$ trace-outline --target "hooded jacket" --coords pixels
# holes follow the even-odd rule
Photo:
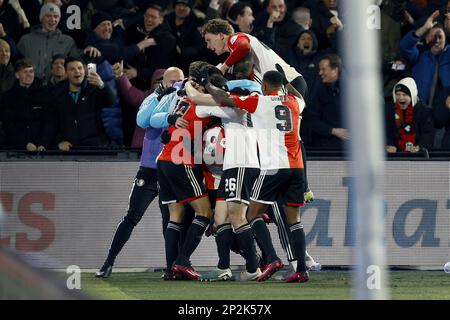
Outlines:
[[[434,57],[429,48],[421,52],[417,46],[417,42],[421,39],[415,35],[414,31],[411,31],[402,38],[400,42],[400,52],[408,61],[412,66],[413,64],[412,73],[413,77],[417,83],[419,97],[426,103],[429,101],[430,88],[432,87],[433,79],[435,73],[436,63],[439,71],[439,79],[444,87],[450,87],[450,51],[447,44],[440,55]]]
[[[419,99],[417,85],[413,78],[408,77],[399,81],[394,87],[392,94],[393,100],[387,103],[385,112],[386,134],[386,145],[395,146],[399,148],[398,142],[400,137],[399,131],[396,125],[396,114],[395,106],[396,100],[395,87],[400,84],[406,86],[411,94],[411,103],[413,107],[413,125],[416,136],[416,144],[421,147],[430,148],[433,146],[434,134],[434,125],[432,115],[432,110],[428,107]]]
[[[40,25],[31,29],[31,32],[23,36],[18,43],[18,51],[25,57],[30,58],[34,66],[36,77],[42,79],[45,85],[49,81],[51,74],[52,57],[58,53],[67,57],[69,54],[74,56],[81,55],[81,50],[78,49],[73,39],[69,36],[65,35],[58,29],[51,32],[44,32]]]
[[[318,51],[318,41],[314,32],[310,30],[303,30],[299,35],[293,47],[286,48],[286,53],[285,54],[287,62],[300,73],[301,73],[308,85],[308,94],[307,101],[310,101],[314,95],[321,81],[319,74],[319,63],[321,58],[326,54],[337,53],[337,45],[336,36],[332,37],[332,42],[333,46],[325,50]],[[305,55],[303,51],[297,47],[298,40],[305,33],[309,34],[313,40],[313,46],[312,50],[309,54]]]

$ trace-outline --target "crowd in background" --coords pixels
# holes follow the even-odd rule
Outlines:
[[[81,147],[142,146],[143,132],[135,123],[139,105],[134,97],[148,95],[161,82],[163,70],[175,65],[187,73],[190,62],[200,60],[215,64],[225,61],[226,56],[218,56],[207,47],[200,30],[206,21],[215,18],[227,19],[237,31],[254,35],[277,53],[304,76],[309,89],[305,97],[308,105],[303,114],[301,135],[306,147],[342,148],[344,140],[352,139],[345,125],[345,107],[341,101],[341,88],[345,78],[345,68],[340,57],[339,39],[345,26],[347,12],[342,11],[338,0],[199,0],[0,0],[0,148],[34,151],[57,149],[65,151]],[[450,34],[450,0],[379,0],[381,25],[380,34],[383,84],[386,145],[386,152],[417,152],[425,148],[450,148],[450,53],[447,44]],[[73,9],[74,4],[80,9],[80,17]],[[94,70],[85,67],[90,63],[96,65]]]

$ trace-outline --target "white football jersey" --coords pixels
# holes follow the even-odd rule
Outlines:
[[[227,44],[232,53],[236,48],[235,42],[241,37],[249,38],[255,65],[254,70],[254,80],[260,83],[262,82],[263,75],[268,71],[276,70],[276,64],[279,64],[282,68],[285,74],[288,81],[290,82],[301,75],[296,69],[292,67],[286,62],[276,53],[270,48],[255,37],[251,35],[244,33],[238,33],[231,35],[228,39]]]
[[[257,146],[256,133],[254,129],[248,126],[248,114],[246,111],[233,108],[228,108],[205,106],[198,106],[196,110],[197,115],[200,117],[214,116],[222,119],[225,135],[225,148],[223,162],[223,170],[239,167],[255,168],[259,168],[259,164]]]
[[[300,126],[300,118],[305,105],[304,101],[292,95],[284,95],[281,93],[277,92],[266,96],[254,94],[245,97],[233,96],[238,108],[246,110],[251,113],[251,121],[256,132],[260,159],[260,166],[261,170],[265,170],[295,168],[303,168],[303,161],[301,151],[299,132]]]

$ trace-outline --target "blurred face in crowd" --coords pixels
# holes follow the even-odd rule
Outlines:
[[[84,80],[85,76],[85,69],[83,64],[79,61],[72,61],[67,64],[67,69],[66,71],[68,80],[72,86],[81,86]]]
[[[54,61],[52,65],[52,75],[53,75],[58,78],[64,78],[66,77],[66,73],[64,65],[65,61],[64,59],[60,58]]]
[[[163,18],[158,10],[152,8],[148,8],[145,13],[144,16],[144,23],[145,29],[147,32],[151,32],[163,22]]]
[[[319,68],[319,74],[321,78],[323,83],[333,83],[337,81],[339,77],[339,69],[337,68],[334,69],[330,67],[330,62],[328,59],[324,59],[320,61]]]
[[[204,37],[207,45],[207,48],[214,51],[217,55],[220,55],[227,51],[226,40],[225,35],[221,33],[217,34],[217,35],[209,33],[205,33]]]
[[[27,68],[23,68],[16,72],[16,78],[18,79],[20,86],[24,87],[28,87],[31,86],[34,80],[34,76],[35,76],[33,67],[25,67]]]
[[[60,20],[60,16],[56,13],[52,12],[50,12],[43,16],[42,21],[42,27],[45,32],[51,32],[56,30]]]
[[[335,10],[337,7],[337,0],[323,0],[324,3],[327,8],[331,10]]]
[[[411,103],[411,97],[405,93],[400,91],[396,93],[395,94],[396,98],[396,102],[400,104],[401,109],[406,109]]]
[[[0,6],[1,8],[4,2],[4,0],[0,0]]]
[[[102,22],[94,29],[94,31],[100,38],[105,39],[111,39],[112,34],[113,30],[112,22],[108,20],[106,20]]]
[[[7,65],[10,61],[11,54],[9,45],[5,42],[4,44],[0,43],[0,65]]]
[[[287,8],[286,7],[284,0],[270,0],[268,6],[267,10],[270,15],[273,11],[279,11],[280,13],[279,18],[274,21],[277,22],[282,22],[285,17]]]
[[[430,45],[430,49],[432,54],[436,55],[441,53],[444,48],[446,44],[446,37],[444,31],[440,28],[432,28],[428,33],[426,37],[426,43]]]
[[[244,11],[243,15],[238,15],[236,19],[237,24],[242,32],[249,33],[251,32],[253,22],[255,19],[253,15],[252,9],[248,6],[244,7]]]
[[[179,19],[186,19],[189,15],[191,12],[191,8],[187,5],[183,3],[179,3],[175,5],[175,16]]]
[[[171,67],[165,71],[163,79],[163,86],[166,88],[174,87],[172,86],[177,82],[181,81],[184,79],[184,75],[181,69],[175,67]]]
[[[306,32],[302,34],[298,41],[297,46],[302,51],[304,55],[308,55],[313,49],[314,42],[312,36]]]

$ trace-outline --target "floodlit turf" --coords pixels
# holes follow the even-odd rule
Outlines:
[[[139,299],[162,300],[261,300],[269,299],[274,300],[315,300],[320,299],[327,300],[352,299],[351,273],[346,271],[324,271],[316,273],[312,273],[310,282],[303,284],[288,284],[273,280],[264,283],[250,282],[233,282],[229,281],[208,283],[193,281],[164,281],[160,278],[161,273],[146,272],[142,273],[113,273],[109,279],[99,279],[94,277],[92,273],[82,273],[82,291],[92,297],[102,299]],[[390,299],[415,300],[440,299],[450,300],[450,275],[440,271],[391,271],[390,276]]]

